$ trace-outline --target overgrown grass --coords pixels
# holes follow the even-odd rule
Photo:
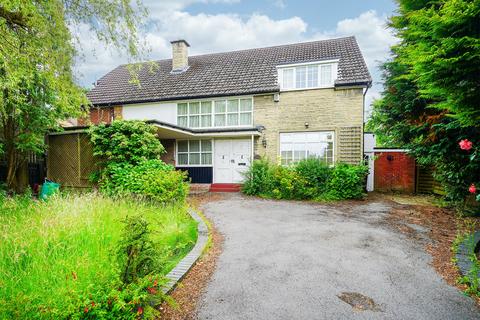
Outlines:
[[[11,318],[33,319],[38,318],[58,318],[87,299],[91,299],[92,292],[112,291],[112,284],[117,282],[119,273],[115,251],[124,227],[124,219],[128,216],[140,215],[147,220],[152,231],[152,239],[160,252],[158,259],[160,263],[159,274],[167,274],[192,247],[197,237],[195,221],[191,219],[183,205],[160,207],[153,204],[127,199],[113,199],[92,193],[81,195],[62,195],[51,198],[47,202],[33,201],[26,197],[0,198],[0,319]]]

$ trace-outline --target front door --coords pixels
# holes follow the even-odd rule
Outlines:
[[[215,152],[214,169],[214,183],[241,183],[243,180],[243,172],[245,172],[250,164],[251,156],[251,141],[242,139],[231,139],[225,140],[215,140],[215,147],[214,154]]]

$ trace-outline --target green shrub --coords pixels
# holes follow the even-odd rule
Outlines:
[[[242,190],[246,194],[278,199],[309,199],[326,200],[357,199],[362,197],[364,189],[365,179],[368,169],[364,166],[359,166],[344,164],[338,164],[333,168],[318,159],[308,159],[291,166],[283,166],[272,164],[265,160],[258,160],[254,161],[245,175],[245,182]]]
[[[305,196],[309,198],[315,198],[326,192],[327,188],[327,184],[330,178],[332,170],[330,166],[320,159],[311,158],[300,161],[296,164],[295,169],[299,176],[302,177],[305,182]]]
[[[270,169],[270,173],[272,189],[265,194],[272,196],[277,199],[306,199],[307,192],[306,191],[306,181],[302,177],[297,174],[294,167],[288,167],[276,165]]]
[[[162,160],[149,160],[138,163],[135,167],[131,165],[113,164],[109,165],[100,183],[101,190],[111,195],[119,195],[130,194],[163,203],[178,202],[184,202],[188,193],[189,187],[186,181],[187,175],[185,172],[177,171],[170,165],[165,164]]]
[[[130,120],[116,120],[109,124],[101,124],[97,126],[92,126],[89,130],[90,140],[93,146],[94,155],[104,162],[103,168],[112,163],[135,165],[146,160],[156,159],[160,159],[160,157],[165,151],[157,136],[156,127],[142,121]]]
[[[266,160],[255,160],[251,165],[245,174],[245,180],[242,189],[243,192],[248,195],[259,195],[270,189],[270,183],[271,183],[269,175],[270,175],[270,163]]]
[[[331,174],[331,176],[327,184],[326,198],[334,200],[349,199],[359,199],[363,197],[365,179],[368,173],[368,167],[364,165],[351,165],[342,163],[338,163],[334,168]]]

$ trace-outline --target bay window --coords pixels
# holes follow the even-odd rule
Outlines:
[[[212,166],[212,140],[178,140],[177,143],[177,166]]]
[[[182,127],[195,128],[221,127],[250,126],[253,124],[253,98],[235,98],[231,99],[218,99],[211,101],[177,103],[177,124]]]
[[[280,153],[282,165],[288,165],[307,158],[316,158],[322,160],[328,164],[333,164],[334,160],[333,154],[334,150],[334,132],[330,131],[322,131],[320,132],[306,132],[284,133],[280,133]]]

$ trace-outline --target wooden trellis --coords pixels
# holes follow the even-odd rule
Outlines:
[[[48,136],[47,167],[47,178],[60,184],[65,187],[85,188],[91,186],[89,179],[91,174],[97,170],[97,162],[93,155],[93,149],[86,132],[82,131],[64,132],[57,134],[52,134]]]

